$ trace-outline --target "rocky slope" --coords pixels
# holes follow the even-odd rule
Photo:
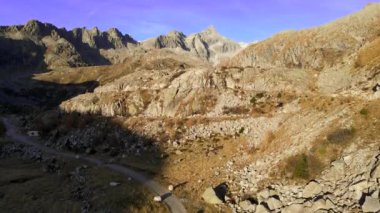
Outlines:
[[[133,107],[133,115],[160,116],[177,116],[184,117],[192,115],[220,116],[227,113],[228,109],[240,109],[246,114],[252,112],[250,100],[255,92],[265,92],[269,94],[272,100],[278,101],[272,96],[276,93],[291,94],[298,96],[302,94],[318,94],[351,96],[366,99],[375,99],[379,96],[370,89],[379,81],[378,68],[380,64],[378,60],[380,55],[377,49],[379,28],[377,24],[380,19],[380,12],[379,3],[368,6],[359,12],[321,27],[295,32],[279,34],[272,38],[252,45],[216,68],[212,67],[191,56],[194,51],[201,55],[200,46],[195,45],[197,38],[209,43],[211,49],[219,45],[215,30],[211,28],[201,33],[185,37],[182,33],[172,32],[167,35],[143,42],[146,48],[159,48],[138,58],[142,66],[130,74],[98,87],[94,93],[79,96],[74,99],[62,104],[65,110],[74,111],[80,108],[81,112],[90,111],[109,116],[117,115],[115,111],[122,115],[128,115],[129,104],[136,105],[135,100],[143,100],[144,104],[140,104],[137,111]],[[102,104],[95,103],[90,104],[82,100],[95,98],[101,100]],[[136,98],[133,94],[144,91],[145,97]],[[115,98],[100,98],[111,94],[116,95]],[[184,65],[171,67],[172,63]],[[150,68],[153,63],[160,67]],[[230,94],[230,90],[235,90],[235,94]],[[348,32],[341,35],[342,30]],[[204,54],[209,55],[208,49]]]
[[[94,114],[115,119],[121,125],[149,138],[154,138],[154,146],[163,150],[162,181],[187,183],[182,188],[183,196],[198,202],[203,191],[199,191],[224,182],[228,183],[230,194],[224,199],[235,212],[312,212],[319,211],[348,212],[377,212],[379,205],[379,140],[377,136],[380,129],[380,91],[380,71],[379,32],[380,4],[372,4],[357,13],[320,27],[299,31],[281,33],[267,40],[254,44],[216,66],[208,62],[219,59],[220,55],[232,53],[235,48],[222,46],[222,38],[212,29],[188,37],[176,31],[144,42],[135,51],[125,52],[125,48],[103,51],[109,55],[126,54],[113,59],[120,64],[106,66],[57,70],[35,75],[34,80],[60,85],[94,82],[99,83],[95,89],[63,101],[59,107],[61,112],[69,113]],[[85,150],[96,133],[81,135],[81,131],[62,132],[61,139],[50,140],[53,146],[65,138],[75,138],[75,143]],[[52,137],[58,130],[46,134]],[[124,141],[124,147],[128,148],[128,140]]]
[[[215,151],[213,143],[230,138],[235,145],[230,154],[215,168],[210,168],[211,175],[194,169],[194,175],[211,178],[205,182],[215,185],[214,178],[229,182],[232,198],[238,202],[229,204],[236,212],[309,212],[322,211],[349,212],[353,211],[376,212],[379,205],[378,177],[372,172],[378,169],[377,163],[379,142],[374,136],[379,129],[378,117],[380,110],[378,106],[380,94],[374,86],[380,81],[379,71],[380,61],[378,49],[380,10],[380,4],[372,4],[357,13],[320,27],[294,32],[281,33],[267,40],[252,45],[216,67],[205,64],[200,65],[195,61],[185,61],[184,57],[173,56],[187,51],[176,51],[171,48],[182,49],[186,46],[190,54],[194,46],[187,45],[202,36],[198,35],[184,38],[183,34],[174,32],[169,35],[146,42],[153,48],[163,48],[141,61],[144,65],[132,73],[102,85],[93,92],[78,96],[61,104],[61,109],[68,112],[94,113],[109,116],[121,115],[125,118],[124,122],[143,134],[164,140],[170,139],[168,145],[183,161],[176,162],[184,167],[191,160],[186,158],[198,143],[209,143],[208,154]],[[168,66],[170,61],[183,65],[175,67]],[[170,127],[171,118],[179,123]],[[359,154],[368,158],[359,161]],[[150,69],[152,63],[161,66]],[[205,35],[212,34],[212,30],[206,31]],[[186,177],[174,174],[178,178]]]
[[[361,11],[323,26],[315,28],[297,31],[288,31],[279,33],[264,41],[250,46],[230,60],[224,64],[227,66],[234,66],[271,67],[276,66],[292,68],[300,68],[320,70],[339,65],[350,63],[345,59],[358,51],[364,44],[373,40],[379,35],[380,27],[378,24],[380,19],[380,4],[369,4]]]

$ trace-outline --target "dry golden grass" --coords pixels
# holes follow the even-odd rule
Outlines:
[[[197,208],[201,208],[205,209],[205,212],[217,212],[216,208],[208,205],[201,200],[200,196],[207,187],[211,186],[215,186],[225,181],[225,175],[222,170],[219,175],[215,175],[217,168],[225,166],[226,162],[231,159],[236,155],[240,143],[239,139],[224,138],[220,137],[214,137],[216,138],[203,139],[201,140],[188,142],[186,147],[181,148],[182,154],[178,155],[172,153],[165,161],[164,166],[161,172],[164,176],[165,182],[173,184],[186,183],[174,191],[177,195],[185,197],[192,201],[185,204],[189,212],[197,212]],[[224,212],[230,211],[224,206],[223,208]]]
[[[380,58],[380,37],[378,37],[376,38],[368,44],[361,48],[358,54],[357,61],[356,59],[355,66],[357,67],[361,67],[367,65],[376,59],[379,60]]]

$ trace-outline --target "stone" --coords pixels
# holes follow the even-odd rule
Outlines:
[[[270,212],[265,206],[260,204],[260,206],[259,204],[256,208],[256,213],[270,213]]]
[[[376,166],[372,171],[371,174],[371,178],[380,178],[380,164],[379,164],[377,165]]]
[[[376,198],[378,198],[379,200],[380,190],[380,189],[376,189],[371,195],[371,197]]]
[[[323,199],[320,199],[318,200],[312,204],[311,210],[312,208],[313,212],[315,212],[319,210],[326,209],[330,209],[334,208],[334,206],[331,201],[327,201]]]
[[[354,198],[355,200],[359,200],[362,196],[362,192],[369,187],[368,181],[364,180],[362,180],[360,181],[355,183],[349,186],[349,190],[355,192],[351,195],[355,196],[351,198]]]
[[[267,188],[263,190],[258,193],[257,192],[257,197],[259,201],[264,201],[266,200],[271,196],[277,195],[277,192],[275,190],[268,188]]]
[[[281,201],[273,197],[270,197],[267,201],[268,206],[270,210],[273,210],[281,208],[283,205]]]
[[[302,204],[292,204],[286,207],[281,211],[284,213],[303,213],[305,212],[304,207]]]
[[[208,203],[211,204],[223,204],[223,202],[217,195],[215,191],[212,187],[208,187],[204,192],[202,195],[203,200]]]
[[[374,198],[369,196],[366,196],[365,200],[362,206],[363,213],[364,212],[376,212],[380,211],[380,200],[378,198]]]
[[[345,172],[345,165],[346,165],[344,160],[338,160],[331,163],[332,167],[330,171],[330,176],[335,180],[339,180],[344,176]]]
[[[174,186],[173,185],[169,185],[168,188],[169,191],[173,191],[174,190]]]
[[[249,200],[243,200],[245,201],[241,201],[239,204],[239,205],[243,211],[249,211],[254,212],[256,209],[256,205],[251,203]]]
[[[162,200],[161,196],[156,196],[152,199],[156,202],[161,202]]]
[[[320,184],[318,182],[312,181],[307,184],[302,193],[302,196],[305,198],[309,198],[314,197],[320,193],[322,192],[322,188]]]
[[[346,165],[350,165],[352,161],[352,158],[354,158],[350,155],[343,157],[343,161],[344,161]]]
[[[85,151],[86,154],[94,154],[95,152],[95,150],[91,148],[87,148]]]
[[[120,183],[116,182],[110,182],[109,185],[113,187],[120,185]]]

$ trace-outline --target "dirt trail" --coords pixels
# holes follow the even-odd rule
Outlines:
[[[125,166],[117,164],[110,164],[103,161],[99,159],[92,157],[82,156],[72,153],[59,151],[45,146],[37,142],[32,138],[25,135],[19,132],[17,127],[13,124],[12,119],[8,118],[3,118],[4,125],[6,126],[7,131],[6,136],[15,141],[16,142],[21,143],[35,147],[46,153],[63,157],[65,158],[82,160],[93,164],[97,166],[107,167],[111,170],[119,173],[125,176],[130,177],[141,183],[154,193],[161,196],[163,198],[163,202],[169,207],[170,212],[175,213],[186,213],[186,210],[184,206],[178,198],[169,192],[166,188],[162,186],[158,183],[152,180],[143,174],[139,172],[133,170]]]

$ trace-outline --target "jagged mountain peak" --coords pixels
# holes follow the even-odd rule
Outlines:
[[[210,26],[206,28],[206,29],[201,32],[203,34],[215,34],[213,35],[217,34],[219,35],[219,34],[216,29],[215,26],[211,25]]]
[[[107,33],[110,35],[121,37],[123,34],[118,30],[120,29],[115,28],[111,28],[107,30]]]
[[[183,33],[179,31],[173,30],[171,31],[168,33],[167,32],[167,36],[178,37],[185,37],[187,36]]]
[[[178,49],[189,52],[201,58],[213,63],[218,63],[222,57],[224,58],[234,54],[241,49],[241,46],[237,43],[226,38],[220,35],[216,30],[214,26],[209,26],[208,28],[198,33],[195,33],[188,36],[185,35],[181,32],[174,30],[165,35],[161,35],[157,37],[141,42],[142,46],[148,49],[159,48],[171,48]]]

